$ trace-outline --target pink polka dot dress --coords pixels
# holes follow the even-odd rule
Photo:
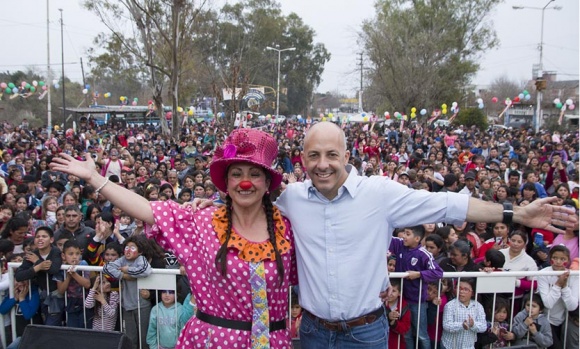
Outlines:
[[[181,208],[177,203],[170,201],[150,202],[156,222],[147,232],[148,236],[153,238],[165,249],[173,251],[181,265],[185,267],[198,310],[207,314],[229,320],[251,322],[253,309],[252,302],[252,292],[249,280],[250,270],[248,262],[240,258],[240,251],[235,248],[229,247],[227,257],[227,278],[223,277],[215,267],[215,258],[221,244],[212,222],[216,207],[205,209],[195,212]],[[270,322],[285,320],[288,315],[288,296],[289,286],[297,283],[297,277],[293,244],[293,236],[289,221],[281,218],[286,228],[284,237],[291,247],[281,255],[284,267],[284,282],[280,285],[275,261],[268,259],[264,261]],[[251,331],[237,330],[211,325],[192,316],[181,332],[175,348],[251,348]],[[288,329],[270,332],[270,348],[291,348],[291,341]],[[245,244],[272,245],[266,242],[256,243],[245,240]]]

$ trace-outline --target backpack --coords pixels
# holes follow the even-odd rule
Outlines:
[[[101,175],[105,177],[109,166],[111,162],[111,159],[108,159],[106,163],[101,170]],[[117,160],[121,169],[123,168],[123,165],[120,159],[118,160]]]

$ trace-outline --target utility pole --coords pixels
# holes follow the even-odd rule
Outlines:
[[[85,89],[87,85],[86,82],[84,70],[84,67],[82,57],[80,57],[81,73],[82,73],[83,83],[83,90]],[[87,104],[88,107],[89,105],[88,92],[84,97],[85,101]]]
[[[62,88],[63,108],[63,132],[66,131],[66,109],[65,88],[65,81],[64,60],[64,46],[63,25],[63,8],[59,9],[60,13],[61,31],[61,55],[62,63],[61,61],[62,79]]]
[[[363,111],[362,95],[363,93],[363,52],[361,52],[359,53],[360,57],[358,60],[359,60],[360,70],[360,81],[359,100],[359,113],[362,113]]]
[[[50,33],[49,4],[49,0],[46,1],[47,13],[47,26],[46,30],[47,36],[47,79],[45,83],[47,94],[47,136],[49,140],[52,129],[52,125],[51,104],[51,88],[52,82],[50,60]]]

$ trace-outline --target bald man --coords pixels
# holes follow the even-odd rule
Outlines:
[[[386,256],[394,228],[403,228],[425,223],[443,222],[460,224],[465,221],[476,222],[496,222],[512,218],[514,222],[562,233],[552,225],[573,225],[577,223],[576,215],[565,208],[549,205],[552,199],[537,200],[525,207],[505,208],[500,204],[493,204],[454,193],[431,193],[422,190],[416,191],[380,176],[362,177],[346,168],[348,157],[344,132],[335,123],[321,122],[311,127],[305,137],[302,161],[310,179],[289,185],[276,202],[277,206],[291,222],[294,229],[299,282],[300,304],[304,310],[300,331],[302,348],[331,348],[342,347],[387,348],[388,324],[382,302],[378,295],[389,286]],[[404,296],[408,299],[414,326],[420,318],[419,326],[426,326],[426,306],[418,306],[425,302],[426,292],[422,292],[420,300],[418,294]],[[428,343],[428,339],[420,338],[419,343]]]

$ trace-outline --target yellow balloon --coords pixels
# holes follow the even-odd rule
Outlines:
[[[326,121],[326,117],[322,117],[322,119],[321,119],[323,122]]]
[[[407,121],[408,119],[407,115],[403,115],[404,120]]]
[[[366,115],[364,118],[363,116],[363,121],[366,122],[368,122],[369,119]]]
[[[444,103],[443,105],[442,103],[442,107],[441,105],[442,109],[447,109],[447,105]]]
[[[415,113],[416,112],[416,108],[414,107],[412,107],[411,110],[412,113]]]
[[[120,99],[121,102],[123,102],[125,98],[126,97],[121,96]]]
[[[178,107],[177,110],[177,112],[181,113],[182,111],[183,113],[183,108],[182,107]]]
[[[329,113],[328,116],[328,117],[332,118],[333,117],[333,113]]]
[[[188,116],[193,116],[194,114],[194,112],[191,108],[188,112]]]
[[[411,113],[411,118],[416,118],[416,113],[414,112]]]

